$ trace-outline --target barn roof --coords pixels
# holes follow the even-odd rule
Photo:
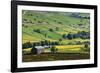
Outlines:
[[[40,49],[44,49],[46,47],[40,46],[35,46],[35,48]]]

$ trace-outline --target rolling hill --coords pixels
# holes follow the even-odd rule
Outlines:
[[[22,40],[23,38],[23,43],[28,42],[36,42],[44,40],[55,41],[60,40],[58,39],[62,39],[62,35],[65,34],[67,35],[69,33],[73,33],[73,34],[77,33],[81,31],[84,31],[89,32],[90,30],[89,26],[90,24],[90,15],[87,13],[80,13],[64,12],[49,12],[37,11],[27,10],[23,10],[22,13],[22,31],[23,35]]]

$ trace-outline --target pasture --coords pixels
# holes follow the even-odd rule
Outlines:
[[[46,61],[63,60],[74,60],[89,59],[90,57],[90,15],[89,13],[85,13],[67,12],[52,12],[44,11],[46,12],[38,11],[26,10],[22,10],[22,58],[23,62],[27,62],[42,61]],[[39,51],[39,48],[34,48],[37,46],[43,46],[41,47],[47,46],[51,46],[48,48],[43,48],[43,52],[42,52],[39,54],[34,54],[33,55],[32,50],[35,51],[38,49]],[[83,18],[84,17],[86,18]]]
[[[60,46],[55,46],[55,49],[56,47],[58,51],[56,52],[63,53],[76,53],[74,52],[79,53],[81,52],[81,48],[85,46],[83,45],[58,45]],[[23,49],[23,52],[27,54],[32,52],[31,51],[32,48],[26,48],[28,49]],[[46,49],[45,47],[44,52],[44,53],[48,52],[52,52],[49,50],[52,48],[48,48]]]
[[[50,48],[46,49],[45,50],[43,53],[35,55],[29,54],[31,53],[31,49],[33,48],[23,49],[24,54],[23,55],[23,62],[27,62],[40,61],[47,61],[60,60],[76,60],[85,59],[89,59],[90,57],[90,53],[89,52],[81,51],[81,48],[85,45],[70,45],[64,46],[66,45],[63,45],[59,46],[54,46],[58,49],[57,53],[51,53]]]

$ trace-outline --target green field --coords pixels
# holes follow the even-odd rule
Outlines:
[[[88,13],[84,13],[60,12],[47,12],[27,10],[23,10],[22,13],[22,35],[23,55],[23,62],[35,61],[56,60],[67,60],[84,59],[89,59],[90,53],[90,34],[90,14]],[[48,45],[52,47],[48,48],[44,48],[44,52],[38,55],[32,55],[31,53],[32,47],[37,46],[45,46],[43,45]],[[57,49],[58,50],[54,53],[52,53],[51,49]],[[56,57],[59,53],[59,55],[56,59]],[[68,58],[63,58],[66,57]],[[69,55],[69,59],[68,57]],[[43,58],[44,57],[46,58]]]
[[[71,16],[71,13],[64,13],[50,12],[45,12],[31,11],[23,10],[23,14],[24,13],[22,17],[23,17],[23,30],[22,28],[23,34],[23,43],[30,41],[31,41],[31,42],[44,40],[44,39],[52,41],[55,40],[53,41],[60,39],[63,33],[64,34],[68,34],[69,32],[72,33],[76,33],[80,31],[89,31],[89,19],[84,19],[76,18]],[[38,29],[42,32],[40,33],[38,33],[32,30],[34,30]],[[49,31],[50,28],[51,30],[52,28],[53,32]],[[89,13],[85,14],[84,14],[85,16],[90,14],[87,14]],[[44,35],[45,33],[47,37],[44,37]],[[81,13],[80,13],[80,15],[84,15]],[[78,24],[82,24],[81,26]],[[58,28],[58,30],[55,29]],[[66,14],[66,16],[64,15]]]
[[[82,47],[84,47],[84,45],[61,45],[57,46],[54,46],[59,50],[56,52],[63,53],[83,53],[81,50]],[[24,52],[28,54],[31,53],[31,49],[33,48],[26,48],[28,49],[23,49],[23,53]],[[45,53],[49,52],[50,53],[51,52],[49,47],[47,50],[45,47],[44,52]]]

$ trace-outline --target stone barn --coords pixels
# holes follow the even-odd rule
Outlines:
[[[31,53],[34,54],[39,54],[43,53],[45,48],[41,46],[36,46],[32,48]]]

